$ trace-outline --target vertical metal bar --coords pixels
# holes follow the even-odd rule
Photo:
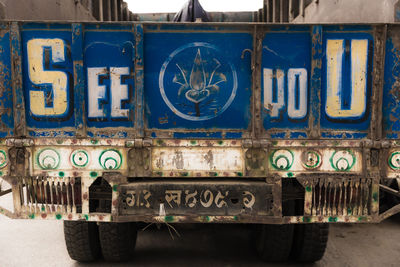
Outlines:
[[[104,21],[103,5],[103,0],[98,0],[98,7],[99,21]]]
[[[341,181],[339,185],[339,193],[338,206],[338,210],[337,214],[339,215],[343,215],[344,214],[343,211],[342,199],[344,199],[343,196],[343,182]]]
[[[46,212],[47,212],[51,211],[49,209],[49,197],[47,193],[47,189],[49,185],[48,180],[44,178],[43,177],[44,183],[44,190],[45,206]]]
[[[82,137],[86,136],[85,103],[85,86],[86,82],[85,78],[85,74],[83,66],[83,28],[82,24],[77,24],[75,22],[72,26],[72,57],[74,69],[74,107],[75,123],[76,133],[77,137]]]
[[[327,196],[329,188],[328,190],[328,187],[329,185],[326,179],[324,179],[324,197],[323,204],[324,202],[322,213],[322,215],[327,215],[328,203],[327,205],[328,200]]]
[[[23,202],[23,189],[22,181],[21,179],[17,179],[17,184],[12,184],[12,193],[14,209],[14,213],[20,213],[22,208]]]
[[[337,184],[335,180],[334,184],[334,188],[333,191],[334,189],[332,204],[333,202],[333,205],[332,214],[336,216],[338,215],[337,210],[336,202],[337,190]]]
[[[111,21],[111,1],[113,0],[103,0],[103,17],[104,21]]]
[[[70,182],[71,186],[71,190],[72,194],[71,193],[72,199],[72,212],[75,213],[76,213],[75,195],[75,178],[71,181]]]
[[[40,211],[44,211],[44,197],[43,186],[43,182],[42,177],[38,177],[38,179],[39,193],[38,191],[39,196],[37,197],[38,201],[38,202],[40,205]]]
[[[33,194],[34,208],[36,214],[39,210],[38,203],[38,177],[34,177],[33,179],[32,177],[33,185]]]
[[[305,193],[304,204],[304,215],[308,216],[312,215],[312,208],[313,196],[314,188],[313,184],[309,183],[308,183],[306,187]]]
[[[372,82],[372,86],[371,101],[372,105],[371,110],[371,119],[370,132],[372,140],[380,140],[382,137],[383,128],[382,117],[383,85],[384,81],[384,75],[385,53],[386,45],[387,25],[380,25],[374,27],[374,45],[375,43],[374,52]]]
[[[330,181],[327,186],[328,190],[327,197],[328,195],[327,202],[327,215],[331,216],[332,214],[332,200],[331,202],[332,196],[332,185]]]
[[[282,3],[286,0],[279,0],[279,15],[280,13],[279,19],[280,23],[281,23],[285,22],[283,20],[283,4],[285,3]]]
[[[294,18],[293,9],[293,0],[289,0],[289,5],[288,14],[289,22],[292,22]]]
[[[304,17],[304,8],[305,8],[304,4],[304,0],[300,0],[299,7],[299,15],[303,17]]]
[[[118,21],[118,0],[112,0],[112,7],[113,21]]]
[[[59,211],[60,207],[59,189],[58,186],[59,188],[59,184],[58,179],[55,179],[55,184],[54,182],[56,197],[56,211]]]
[[[347,188],[350,183],[347,180],[343,182],[344,186],[344,194],[343,215],[347,215],[348,214],[347,199]]]
[[[143,31],[143,24],[135,24],[134,26],[136,50],[135,53],[135,81],[136,103],[136,110],[135,123],[136,133],[138,137],[144,137],[144,62],[143,38],[144,40]]]
[[[66,208],[66,203],[64,203],[64,193],[65,195],[64,187],[64,183],[63,181],[59,181],[60,191],[60,196],[61,210],[64,211],[62,212],[67,211]]]
[[[261,92],[262,59],[262,46],[264,35],[264,28],[256,25],[255,24],[253,34],[253,50],[251,63],[252,77],[252,92],[253,90],[252,99],[252,132],[251,134],[252,138],[261,138],[263,130],[261,112],[262,107]]]
[[[66,210],[67,212],[71,212],[71,204],[69,188],[70,186],[70,178],[68,177],[66,177],[64,181],[66,188],[66,194],[67,198],[66,196],[67,201],[66,206]]]
[[[322,209],[321,204],[322,206],[322,196],[323,180],[322,182],[320,178],[319,180],[319,184],[318,182],[319,188],[318,202],[317,215],[322,215],[321,211]]]
[[[371,179],[367,179],[366,183],[365,184],[365,189],[366,187],[365,194],[365,210],[364,214],[368,214],[369,212],[369,199],[370,201],[369,194],[369,188],[371,185]]]
[[[272,22],[275,23],[276,21],[276,1],[279,1],[277,0],[271,0],[273,1],[272,10]]]
[[[319,138],[320,134],[320,126],[319,128],[320,121],[321,99],[320,94],[322,86],[322,60],[323,56],[322,35],[322,26],[312,26],[311,31],[312,42],[311,53],[311,60],[312,58],[311,67],[311,75],[310,79],[311,83],[310,90],[310,106],[309,129],[309,138]]]
[[[264,22],[270,22],[271,18],[270,13],[270,3],[271,5],[270,1],[272,0],[264,0],[264,6],[266,15],[265,17],[266,21]]]
[[[374,176],[376,177],[372,177],[371,196],[371,215],[375,216],[373,217],[378,217],[379,215],[379,183],[380,177],[378,176]]]
[[[26,136],[26,125],[24,97],[22,83],[22,57],[21,40],[18,22],[11,22],[11,50],[12,58],[11,62],[12,68],[12,76],[13,98],[14,124],[14,136]]]
[[[316,215],[317,213],[317,205],[316,190],[318,182],[318,179],[316,182],[314,179],[312,191],[313,193],[313,200],[312,215]]]
[[[54,202],[54,197],[53,193],[54,185],[54,180],[52,179],[53,180],[49,181],[50,194],[51,204],[51,212],[54,212],[55,211]]]

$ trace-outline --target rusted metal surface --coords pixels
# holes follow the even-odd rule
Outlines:
[[[7,129],[0,141],[0,176],[13,188],[0,194],[13,194],[14,213],[0,207],[0,213],[15,218],[107,221],[269,223],[351,223],[378,222],[400,211],[399,205],[380,211],[379,201],[380,187],[396,195],[399,191],[379,185],[384,179],[400,179],[400,144],[398,140],[398,82],[396,76],[400,51],[396,25],[320,25],[280,26],[264,24],[112,24],[73,24],[47,25],[12,23],[3,26],[1,43],[11,44],[10,62],[1,57],[4,64],[1,68],[12,73],[11,80],[4,74],[0,79],[11,81],[13,94],[8,96],[4,93],[10,84],[2,86],[1,108],[14,114],[14,127],[3,120],[0,129]],[[48,64],[46,68],[59,64],[51,73],[65,83],[54,96],[46,93],[49,88],[41,80],[49,70],[30,68],[26,66],[44,67],[38,63]],[[43,49],[44,58],[29,54],[28,43],[31,39],[30,47]],[[291,201],[304,203],[300,209],[293,212],[284,207]],[[56,106],[48,99],[61,96],[66,98]],[[88,87],[98,93],[91,95],[96,101],[85,95]],[[54,59],[47,54],[46,47],[54,47]],[[326,92],[345,93],[344,100]],[[34,81],[25,71],[31,71],[40,78]],[[96,57],[104,49],[113,56]],[[72,52],[60,56],[70,45]],[[31,101],[32,96],[48,102]],[[343,68],[357,65],[348,73]],[[384,93],[389,84],[389,100]],[[51,41],[44,38],[45,33],[51,35]],[[165,45],[158,48],[161,39]]]
[[[223,181],[211,181],[204,180],[200,181],[166,182],[160,181],[131,183],[131,185],[121,186],[121,196],[119,209],[120,215],[147,215],[152,216],[156,215],[160,216],[194,214],[201,216],[211,214],[229,216],[252,215],[271,216],[273,199],[272,194],[272,184],[267,184],[263,181],[255,182]]]

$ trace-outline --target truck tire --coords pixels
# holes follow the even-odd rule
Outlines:
[[[286,225],[259,225],[256,234],[256,248],[258,253],[263,260],[269,262],[283,262],[288,260],[291,252],[293,237],[294,229],[294,225],[288,224]]]
[[[322,259],[326,249],[328,239],[329,229],[329,224],[300,224],[295,226],[294,238],[293,245],[292,255],[294,260],[302,262],[312,263]]]
[[[105,260],[115,262],[121,262],[130,260],[132,258],[134,250],[136,244],[137,232],[137,227],[135,223],[99,223],[99,233],[101,248],[102,253]]]
[[[99,238],[99,234],[97,225],[95,222],[73,221],[64,221],[64,233],[67,250],[70,257],[75,260],[81,262],[89,262],[97,260],[101,256],[101,252]]]

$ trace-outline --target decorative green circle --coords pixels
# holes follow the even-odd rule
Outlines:
[[[0,168],[2,168],[6,166],[8,162],[7,157],[7,155],[5,151],[1,150],[0,149],[0,153],[4,156],[4,161],[0,163]]]
[[[310,165],[309,163],[308,165],[308,161],[302,162],[304,167],[308,169],[314,169],[320,166],[321,161],[321,157],[320,157],[319,153],[313,150],[309,150],[302,153],[308,154],[307,155],[307,159],[308,159],[310,154],[315,155],[317,159],[314,164]]]
[[[51,148],[46,148],[37,153],[36,157],[37,163],[41,169],[48,170],[56,169],[59,167],[60,161],[60,157],[59,153],[55,150]],[[52,156],[49,155],[44,157],[43,161],[49,158],[54,160],[57,164],[54,166],[53,167],[49,166],[45,166],[44,163],[42,163],[39,161],[41,153],[46,152],[47,151],[52,151],[56,154],[58,158],[58,162],[57,163],[57,159]]]
[[[392,160],[394,156],[399,155],[400,155],[400,151],[395,151],[397,152],[393,152],[389,158],[388,162],[390,167],[394,170],[400,170],[400,163],[399,161],[399,165],[397,168],[394,164],[393,166]]]
[[[337,171],[347,171],[351,170],[354,165],[355,165],[356,159],[352,151],[350,150],[338,150],[333,153],[330,159],[331,167]],[[333,159],[338,152],[341,152],[344,151],[348,152],[351,156],[353,160],[351,165],[349,162],[346,158],[342,157],[338,159],[334,164]],[[339,169],[338,164],[338,163],[343,160],[345,160],[347,163],[347,168],[345,169]]]
[[[115,170],[120,168],[122,164],[122,157],[121,153],[117,150],[113,149],[103,150],[99,157],[99,163],[102,168],[106,170],[111,170],[111,169]],[[104,159],[104,163],[100,162],[102,161],[102,156],[108,152],[116,152],[118,155],[120,159],[120,161],[118,165],[118,160],[114,159],[116,158],[108,157]],[[114,168],[108,168],[106,167],[106,163],[108,160],[112,160],[115,161],[116,165]]]
[[[281,149],[273,151],[269,158],[271,164],[275,169],[280,170],[288,170],[292,167],[294,160],[294,156],[293,152],[289,150],[284,150]],[[276,158],[275,163],[273,159],[275,154],[278,151],[288,151],[291,155],[293,160],[291,161],[284,155],[280,155]],[[288,165],[284,168],[279,166],[277,166],[277,161],[281,159],[283,159],[282,158],[286,160],[287,164]]]
[[[75,150],[71,155],[71,160],[74,166],[77,167],[81,167],[79,168],[86,167],[89,162],[89,158],[88,153],[84,150]],[[77,163],[77,159],[74,157],[76,157],[78,153],[82,153],[85,154],[86,158],[86,160],[83,164],[79,164]],[[81,160],[80,158],[79,160]]]

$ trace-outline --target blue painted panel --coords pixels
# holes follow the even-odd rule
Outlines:
[[[84,56],[84,66],[86,70],[87,78],[86,110],[87,120],[87,126],[100,128],[105,127],[134,127],[134,98],[135,94],[134,87],[134,79],[135,41],[133,32],[89,31],[85,33]]]
[[[171,129],[175,128],[196,129],[247,129],[250,121],[251,73],[250,65],[251,61],[250,53],[244,53],[242,58],[243,50],[252,48],[252,35],[245,33],[146,33],[144,41],[145,75],[145,117],[147,121],[147,127],[153,129]]]
[[[71,55],[71,31],[66,31],[31,30],[22,32],[23,66],[23,79],[27,126],[33,128],[57,128],[74,126],[73,105],[74,101],[73,92],[73,67]],[[54,81],[51,84],[50,80]]]
[[[311,57],[311,42],[310,33],[267,33],[263,41],[262,58],[261,83],[262,93],[262,111],[263,125],[266,130],[275,128],[280,129],[284,128],[289,129],[300,129],[304,130],[308,128],[309,106],[309,99],[310,94],[309,89]],[[299,134],[294,137],[302,137],[305,135]],[[275,134],[270,137],[276,136],[278,139],[280,135]]]
[[[371,95],[373,59],[373,37],[370,33],[354,32],[350,32],[354,29],[338,29],[335,27],[326,28],[327,29],[339,31],[324,32],[323,39],[323,50],[324,56],[322,62],[322,80],[321,103],[321,129],[346,130],[355,130],[368,132],[370,122],[371,102],[370,101]],[[353,82],[352,74],[359,78],[353,79],[358,83]],[[349,135],[355,138],[359,135]]]
[[[386,43],[385,61],[385,65],[383,101],[383,119],[384,137],[391,139],[398,139],[400,131],[400,85],[399,87],[400,79],[400,49],[397,36],[388,36]]]
[[[12,81],[11,77],[12,73],[11,68],[11,64],[10,37],[10,33],[6,32],[0,36],[0,84],[1,82],[0,91],[0,137],[5,137],[13,134],[14,123],[13,114],[12,86]]]

